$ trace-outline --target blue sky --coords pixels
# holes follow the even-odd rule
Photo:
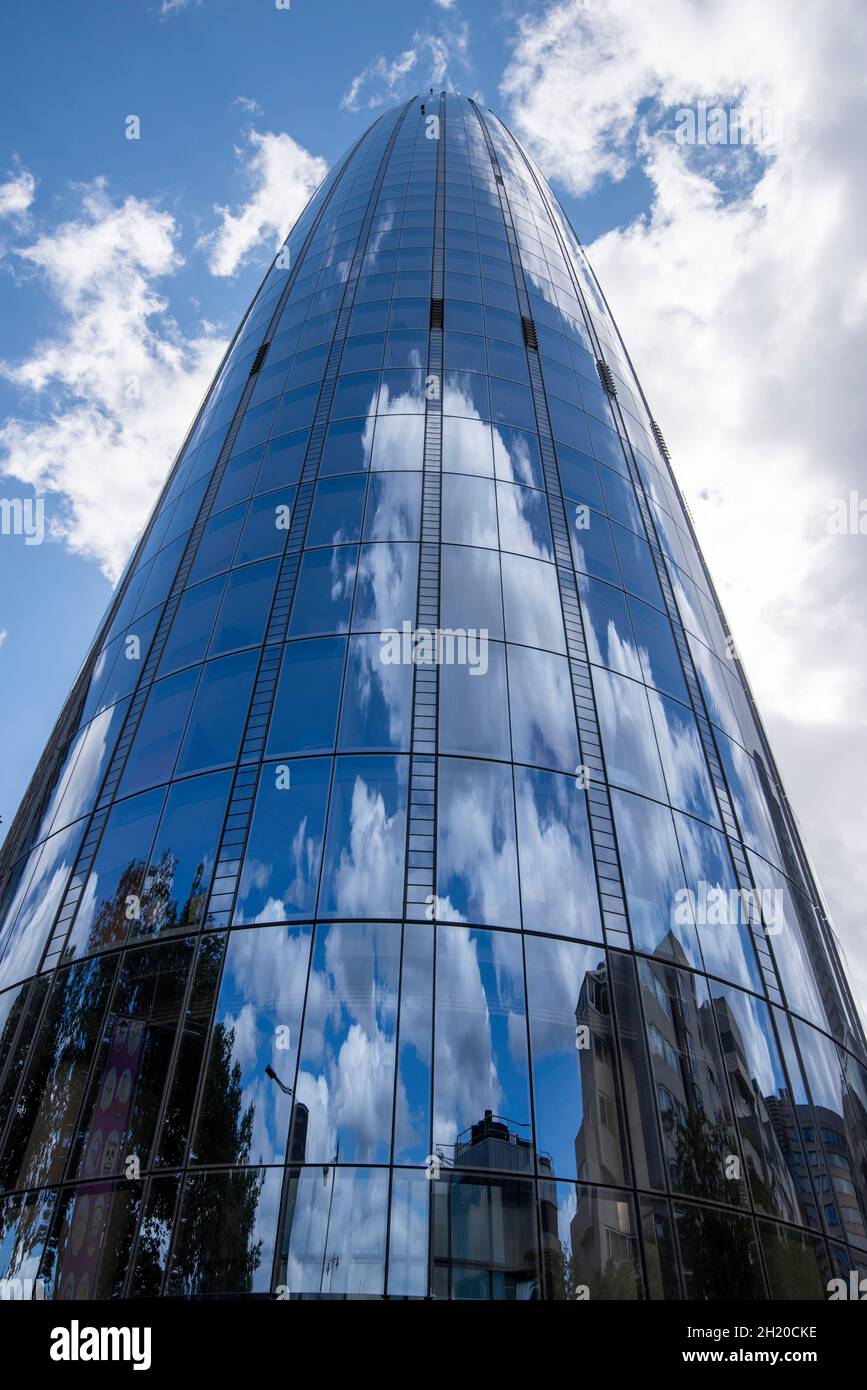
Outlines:
[[[860,597],[867,581],[867,539],[827,534],[826,513],[832,499],[866,488],[862,400],[867,351],[867,180],[862,151],[867,15],[857,0],[714,0],[670,0],[646,7],[629,0],[380,0],[293,0],[287,12],[268,0],[87,0],[87,4],[4,5],[0,35],[5,57],[0,111],[0,498],[45,497],[46,542],[26,547],[22,536],[0,535],[0,719],[4,735],[0,806],[5,831],[133,541],[214,368],[275,246],[323,173],[380,110],[433,83],[477,95],[504,117],[555,185],[599,275],[669,445],[711,567],[859,981],[867,995],[867,960],[859,909],[867,891],[865,772],[867,768],[867,617]],[[783,134],[770,148],[686,147],[673,138],[676,111],[703,101],[771,112]],[[141,139],[124,137],[129,115],[140,117]]]

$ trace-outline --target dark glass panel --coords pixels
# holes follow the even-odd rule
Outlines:
[[[540,1297],[540,1277],[534,1182],[517,1177],[487,1177],[483,1174],[442,1172],[440,1179],[432,1184],[432,1291],[435,1298],[457,1300],[524,1301]]]
[[[93,1052],[99,1041],[103,1014],[116,966],[116,959],[102,958],[74,965],[57,973],[39,1033],[31,1049],[23,1084],[12,1119],[0,1168],[0,1182],[4,1188],[35,1187],[60,1180],[73,1139],[77,1112],[83,1096]]]
[[[538,1192],[545,1299],[560,1301],[630,1301],[644,1298],[644,1284],[632,1196],[624,1192],[548,1180],[539,1183]]]
[[[346,645],[345,638],[322,638],[289,643],[284,650],[280,679],[269,729],[266,752],[270,756],[293,753],[331,752],[334,744]]]
[[[258,650],[250,650],[207,663],[204,668],[184,740],[178,758],[176,771],[178,775],[206,769],[235,761],[240,747],[242,733],[259,659]]]
[[[122,942],[141,907],[144,890],[144,875],[154,836],[165,799],[165,787],[116,803],[110,813],[80,901],[80,905],[67,946],[67,954],[80,954]]]
[[[128,952],[122,961],[95,1058],[70,1157],[69,1176],[81,1180],[137,1177],[148,1164],[194,949],[193,941],[185,940]]]
[[[687,1300],[717,1301],[764,1300],[766,1296],[752,1219],[714,1209],[675,1203],[674,1210]]]
[[[165,1290],[170,1296],[197,1298],[262,1294],[270,1291],[277,1216],[280,1198],[281,1172],[253,1168],[242,1171],[187,1175],[181,1200],[174,1250]]]

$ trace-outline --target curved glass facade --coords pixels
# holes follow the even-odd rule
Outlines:
[[[824,909],[657,429],[591,269],[550,188],[499,120],[470,100],[442,93],[383,114],[326,178],[268,271],[174,466],[5,841],[0,892],[0,1277],[43,1278],[51,1298],[264,1296],[525,1299],[824,1298],[826,1282],[867,1258],[867,1077],[864,1041]]]

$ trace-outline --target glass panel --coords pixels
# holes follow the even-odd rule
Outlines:
[[[305,1162],[387,1162],[390,1154],[394,1084],[394,1058],[401,929],[396,925],[336,924],[317,928],[297,1082],[297,1106],[294,1134],[302,1127]]]
[[[276,1288],[281,1297],[321,1297],[366,1298],[379,1296],[383,1293],[388,1199],[388,1171],[366,1168],[340,1168],[327,1165],[323,1168],[289,1170]]]
[[[0,1183],[8,1189],[35,1187],[58,1181],[62,1174],[74,1135],[76,1117],[85,1089],[92,1055],[99,1040],[102,1019],[117,961],[103,958],[74,965],[56,975],[38,1037],[32,1047],[24,1082],[17,1102],[0,1169]]]
[[[442,926],[437,927],[434,1125],[434,1152],[452,1166],[533,1172],[535,1167],[529,1097],[523,962],[519,936]]]
[[[194,952],[192,940],[161,945],[127,953],[120,967],[110,1008],[103,1029],[71,1153],[68,1176],[83,1179],[102,1179],[129,1176],[130,1163],[147,1168],[187,979]]]
[[[544,1177],[557,1176],[614,1184],[628,1179],[628,1162],[620,1117],[620,1085],[605,955],[601,949],[531,936],[526,942],[528,996],[539,1173]]]
[[[235,925],[263,923],[312,916],[318,885],[328,790],[331,774],[331,759],[318,758],[266,764],[262,768],[234,912]]]
[[[766,1296],[752,1220],[745,1217],[696,1206],[675,1204],[674,1209],[684,1277],[686,1298],[692,1300],[764,1300]]]
[[[402,915],[406,834],[407,759],[367,756],[336,758],[330,805],[325,857],[318,909],[320,915],[374,918],[398,918]]]
[[[538,1184],[544,1278],[544,1297],[550,1300],[631,1301],[645,1297],[632,1197],[627,1193],[587,1187],[582,1184],[548,1182]]]
[[[520,926],[513,794],[511,769],[500,764],[460,759],[441,758],[439,762],[437,876],[436,916],[445,921],[468,921],[514,927]]]
[[[282,1176],[280,1170],[250,1169],[243,1171],[189,1175],[185,1182],[174,1253],[165,1291],[171,1296],[190,1297],[240,1296],[266,1293],[270,1290],[276,1226]]]
[[[290,643],[284,650],[280,677],[268,735],[266,751],[269,756],[293,753],[331,752],[334,744],[346,644],[345,639],[325,638]]]
[[[534,1182],[520,1178],[498,1178],[469,1173],[445,1173],[433,1184],[432,1287],[435,1298],[454,1299],[522,1301],[538,1298],[540,1283]]]
[[[191,1153],[192,1162],[242,1165],[251,1163],[283,1164],[294,1104],[295,1071],[310,952],[311,928],[266,928],[231,932],[216,1011],[197,1130]]]
[[[145,870],[165,797],[165,787],[117,803],[111,810],[80,903],[67,948],[69,954],[81,954],[123,941],[135,916],[136,902],[141,903]]]
[[[207,769],[235,761],[239,752],[244,725],[260,655],[258,650],[250,650],[210,662],[204,668],[182,747],[177,762],[176,775]]]

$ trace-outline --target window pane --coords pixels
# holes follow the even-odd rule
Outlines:
[[[346,644],[346,638],[322,638],[289,643],[284,650],[280,677],[265,750],[269,756],[292,753],[330,752],[334,744]]]
[[[406,826],[407,759],[373,756],[336,758],[319,907],[319,915],[373,918],[398,918],[402,916]]]
[[[474,922],[515,927],[520,926],[512,777],[510,767],[464,759],[441,758],[439,762],[437,882],[437,915],[441,920]]]
[[[585,794],[576,787],[574,778],[525,768],[515,768],[515,783],[523,920],[525,929],[544,931],[555,935],[599,939],[601,934],[598,900],[589,833]]]
[[[318,884],[326,805],[331,768],[331,759],[303,759],[284,763],[265,764],[262,769],[234,912],[235,925],[262,923],[312,916]]]
[[[236,759],[240,746],[243,729],[259,658],[259,650],[251,650],[210,662],[205,666],[176,768],[178,774],[195,771],[232,762]]]
[[[534,1165],[526,1040],[524,976],[520,936],[441,925],[437,928],[434,1127],[434,1149],[456,1167],[482,1167],[533,1172]]]
[[[303,1125],[306,1162],[389,1162],[391,1145],[398,983],[400,960],[400,925],[342,923],[317,927],[296,1087],[298,1112],[295,1123]]]
[[[191,1153],[192,1162],[244,1165],[251,1162],[283,1164],[293,1107],[295,1071],[310,952],[311,928],[264,928],[231,932],[216,1011],[197,1130]]]

